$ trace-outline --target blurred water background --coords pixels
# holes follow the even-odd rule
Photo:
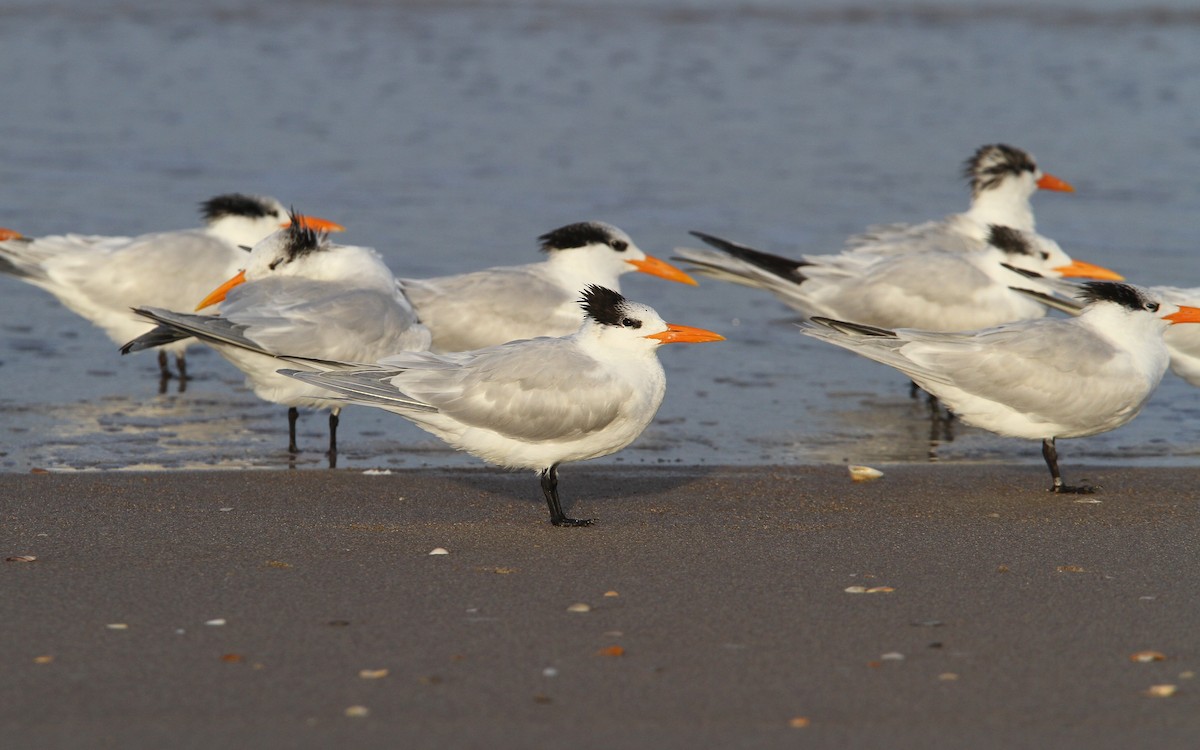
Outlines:
[[[959,166],[981,143],[1006,142],[1025,148],[1079,192],[1035,196],[1038,227],[1076,257],[1123,271],[1133,282],[1198,285],[1196,211],[1200,204],[1200,14],[1190,3],[1147,0],[984,2],[589,0],[268,1],[0,0],[0,224],[32,236],[69,231],[120,235],[196,226],[200,200],[230,191],[265,193],[349,227],[337,240],[376,247],[400,276],[428,276],[538,259],[536,236],[569,222],[600,218],[626,229],[647,252],[668,258],[694,228],[785,254],[835,251],[847,235],[879,222],[927,220],[964,209],[969,199]],[[933,442],[925,410],[899,374],[797,334],[791,312],[764,293],[712,281],[694,288],[626,276],[625,293],[655,306],[667,320],[723,331],[727,343],[662,349],[669,390],[657,420],[632,448],[602,461],[618,464],[790,464],[928,461],[1041,462],[1037,445],[962,427]],[[284,409],[257,401],[224,359],[198,346],[188,355],[194,381],[160,394],[154,356],[121,357],[108,339],[38,289],[0,277],[0,470],[324,466],[325,417],[308,413],[301,422],[303,455],[289,463]],[[1200,392],[1169,374],[1141,416],[1115,433],[1060,444],[1065,470],[1081,461],[1186,466],[1200,459]],[[369,468],[478,465],[392,414],[353,406],[342,414],[340,467]]]

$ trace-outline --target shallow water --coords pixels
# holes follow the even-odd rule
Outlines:
[[[862,3],[702,2],[306,2],[238,4],[210,0],[167,11],[149,2],[0,2],[0,92],[0,224],[34,235],[71,231],[124,235],[196,225],[197,202],[221,191],[262,192],[350,227],[339,240],[377,247],[401,276],[435,275],[537,259],[536,236],[573,220],[604,219],[623,227],[650,253],[667,257],[696,228],[786,254],[829,251],[869,223],[931,219],[966,207],[959,165],[979,144],[1004,140],[1031,150],[1045,169],[1070,180],[1079,192],[1037,196],[1038,227],[1075,256],[1125,272],[1134,282],[1200,285],[1194,262],[1200,143],[1194,124],[1200,97],[1200,16],[1182,3],[1037,3],[1025,8],[971,2]],[[764,293],[711,281],[696,289],[626,276],[625,293],[655,306],[668,320],[722,331],[729,342],[662,350],[670,388],[658,419],[639,441],[607,463],[784,463],[940,461],[1041,461],[1036,445],[955,425],[953,439],[932,441],[925,408],[895,372],[798,335],[789,311]],[[153,356],[119,357],[115,345],[44,293],[13,279],[0,277],[0,470],[287,466],[284,410],[253,398],[234,369],[210,351],[189,356],[193,382],[160,395]],[[1139,419],[1113,433],[1060,444],[1065,470],[1080,462],[1191,465],[1200,453],[1200,393],[1169,374]],[[352,468],[477,465],[392,414],[353,406],[342,413],[340,466]],[[325,418],[307,414],[297,466],[324,467]]]

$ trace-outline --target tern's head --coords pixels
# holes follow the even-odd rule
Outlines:
[[[607,288],[592,284],[585,289],[580,302],[585,314],[585,320],[580,332],[586,336],[593,336],[607,347],[625,349],[650,351],[665,343],[698,343],[724,340],[723,336],[707,330],[666,323],[653,308],[643,304],[629,301],[619,293]]]
[[[610,224],[594,221],[571,224],[558,228],[539,237],[541,249],[549,255],[550,262],[562,268],[570,268],[570,277],[616,286],[618,277],[626,272],[637,271],[673,281],[694,285],[695,281],[681,270],[642,251],[624,231]]]
[[[292,220],[288,211],[279,201],[271,197],[232,193],[215,196],[201,203],[201,212],[209,232],[237,246],[253,246],[279,229],[288,227]],[[341,231],[345,228],[334,222],[316,217],[304,217],[309,227],[327,232]]]
[[[377,270],[385,268],[374,251],[361,247],[338,245],[331,242],[326,231],[315,228],[309,217],[290,211],[286,227],[278,230],[254,245],[247,257],[244,269],[212,292],[196,307],[197,311],[223,300],[232,289],[247,282],[270,278],[294,277],[314,281],[338,281],[352,278],[366,286],[379,275],[390,276],[389,272]],[[395,283],[389,278],[385,282],[390,285]]]
[[[971,214],[982,223],[996,223],[1032,231],[1034,220],[1029,201],[1034,192],[1038,189],[1072,192],[1074,187],[1059,178],[1042,172],[1031,155],[1023,150],[1004,144],[989,144],[979,148],[964,164],[964,176],[970,183],[972,194]]]
[[[1056,242],[1032,233],[1005,226],[991,224],[989,228],[988,243],[1003,253],[1005,263],[1020,269],[1051,277],[1084,278],[1113,281],[1123,281],[1123,276],[1106,268],[1082,261],[1073,260]]]
[[[1152,320],[1161,330],[1173,324],[1200,322],[1200,308],[1176,305],[1160,298],[1145,288],[1117,282],[1094,281],[1083,283],[1077,296],[1084,304],[1083,315],[1105,316],[1117,320]]]

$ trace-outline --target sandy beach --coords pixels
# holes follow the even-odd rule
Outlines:
[[[0,722],[12,748],[281,747],[694,748],[698,747],[1059,748],[1194,747],[1200,728],[1197,579],[1197,471],[1064,466],[1070,479],[1104,486],[1094,497],[1051,496],[1041,467],[931,465],[887,467],[878,481],[854,484],[843,467],[612,469],[572,465],[561,473],[568,512],[598,519],[591,529],[550,527],[534,477],[490,470],[404,471],[380,476],[344,471],[179,472],[0,475],[0,664]]]

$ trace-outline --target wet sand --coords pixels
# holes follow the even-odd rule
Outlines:
[[[1067,479],[1104,485],[1093,497],[1049,496],[1042,467],[939,465],[886,467],[882,480],[854,485],[842,467],[613,469],[572,465],[561,472],[568,513],[599,519],[592,529],[551,528],[533,476],[488,470],[406,471],[375,477],[341,470],[0,475],[0,556],[37,559],[0,562],[0,719],[8,746],[45,748],[560,747],[1193,748],[1200,733],[1200,619],[1197,488],[1200,470],[1081,467],[1066,463]],[[1136,662],[1132,653],[1161,651],[1163,661]],[[1169,698],[1145,694],[1154,685],[1177,686]]]

